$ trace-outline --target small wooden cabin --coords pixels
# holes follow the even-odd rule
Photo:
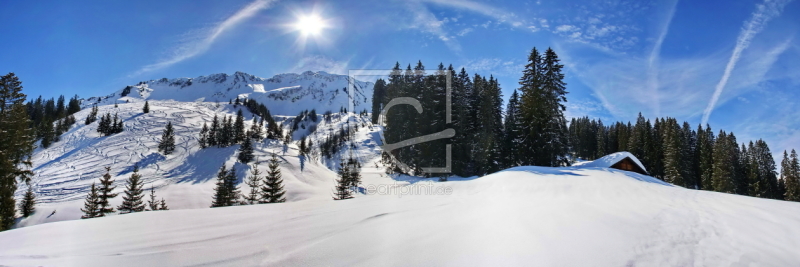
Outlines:
[[[614,168],[616,169],[634,172],[639,173],[645,175],[650,175],[645,170],[636,163],[629,157],[624,157],[624,158],[610,166],[610,168]]]

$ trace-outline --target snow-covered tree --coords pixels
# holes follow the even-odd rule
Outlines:
[[[201,148],[207,148],[209,145],[209,129],[207,123],[204,122],[203,126],[199,134],[199,136],[198,141]]]

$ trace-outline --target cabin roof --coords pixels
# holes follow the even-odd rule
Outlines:
[[[611,167],[627,158],[631,160],[635,164],[646,174],[648,172],[639,159],[632,154],[628,152],[623,151],[610,154],[590,162],[579,165],[585,167],[598,167],[611,168]]]

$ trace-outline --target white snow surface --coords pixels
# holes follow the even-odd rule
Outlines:
[[[583,167],[597,167],[608,168],[617,163],[626,157],[630,158],[641,168],[646,171],[646,169],[639,159],[632,154],[628,152],[622,151],[624,152],[617,152],[607,155],[595,160],[591,161],[587,161],[579,162],[572,165]]]
[[[365,183],[398,185],[393,194],[373,194],[342,201],[318,199],[276,204],[147,212],[86,220],[69,221],[32,226],[0,233],[0,263],[12,266],[327,266],[799,266],[800,258],[797,248],[800,238],[800,204],[682,188],[668,185],[651,177],[613,169],[577,168],[518,167],[483,177],[428,184],[417,178],[395,184],[396,180],[372,173]],[[401,191],[424,187],[449,188],[451,193],[402,195]]]

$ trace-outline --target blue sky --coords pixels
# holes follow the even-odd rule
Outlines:
[[[554,48],[565,65],[569,93],[568,115],[601,118],[605,121],[634,120],[639,111],[647,117],[670,116],[695,125],[707,120],[715,131],[722,129],[735,132],[740,142],[764,137],[775,152],[800,146],[800,58],[800,1],[560,1],[418,0],[392,1],[197,1],[24,1],[3,1],[0,11],[0,72],[16,72],[29,96],[79,95],[83,97],[102,95],[139,81],[162,78],[193,77],[215,73],[242,71],[266,78],[278,73],[318,70],[344,74],[349,69],[385,69],[398,61],[404,65],[420,60],[431,70],[440,62],[498,78],[507,97],[515,87],[530,48]],[[318,34],[306,37],[292,27],[299,17],[315,13],[329,25]]]

